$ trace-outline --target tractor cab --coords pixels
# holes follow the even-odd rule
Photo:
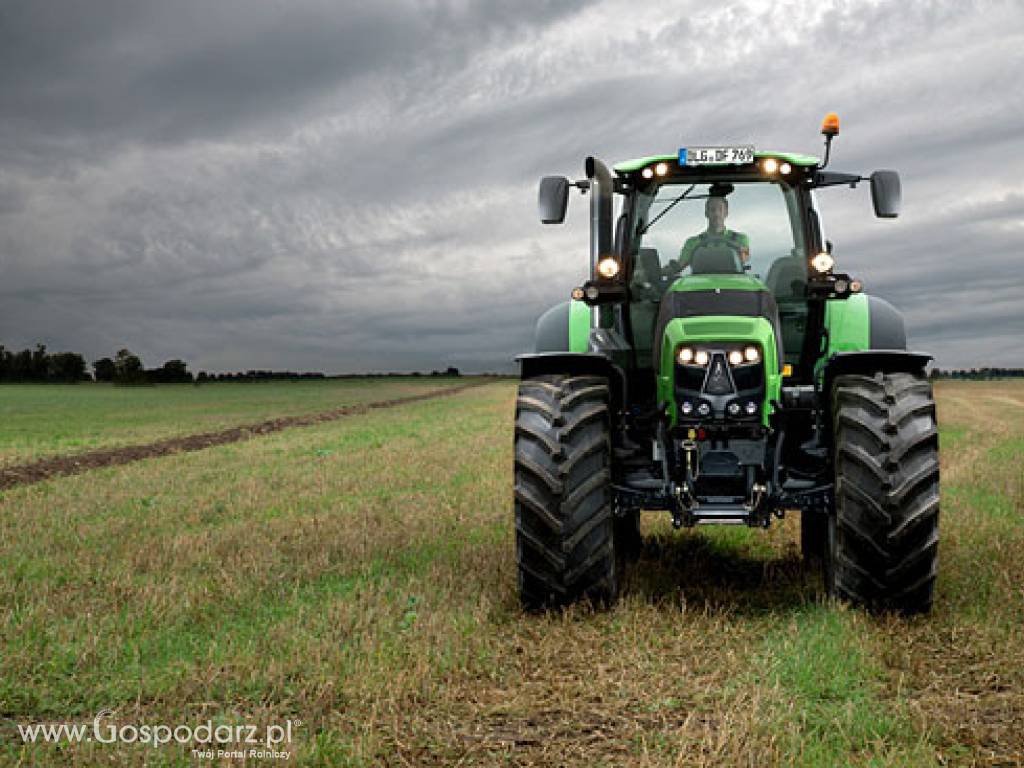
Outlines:
[[[753,180],[702,179],[697,175],[670,174],[643,179],[642,168],[658,168],[659,160],[642,165],[636,192],[622,206],[629,219],[619,246],[628,264],[631,327],[630,334],[639,367],[650,367],[658,353],[654,334],[664,294],[721,288],[730,291],[768,291],[779,313],[771,319],[782,329],[777,343],[779,360],[798,366],[807,326],[807,300],[804,292],[808,277],[811,236],[804,211],[811,201],[803,201],[801,187],[789,180],[794,165],[786,163],[786,173]],[[624,163],[616,168],[631,168],[635,163]]]

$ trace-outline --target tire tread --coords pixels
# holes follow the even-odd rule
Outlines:
[[[830,588],[837,597],[874,609],[893,610],[907,614],[927,612],[932,606],[937,573],[939,505],[939,466],[936,412],[930,384],[923,375],[904,373],[878,374],[873,376],[847,375],[837,377],[832,391],[836,480],[835,539],[831,565]]]
[[[548,375],[521,381],[517,400],[515,436],[515,529],[520,602],[528,611],[561,606],[584,599],[607,604],[617,597],[618,581],[611,496],[611,453],[608,382],[605,378],[592,376]]]

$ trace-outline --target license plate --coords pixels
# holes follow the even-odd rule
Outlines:
[[[750,145],[739,146],[684,147],[679,150],[679,164],[691,166],[704,165],[726,165],[733,164],[737,165],[754,163],[754,147]]]

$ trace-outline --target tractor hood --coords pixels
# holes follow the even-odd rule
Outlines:
[[[663,335],[667,326],[675,319],[711,317],[718,319],[740,319],[763,318],[770,326],[777,354],[772,356],[780,367],[783,358],[777,306],[772,295],[760,280],[749,275],[730,274],[726,275],[690,275],[677,279],[662,298],[659,309],[656,326],[655,357],[660,358]],[[660,371],[661,365],[660,359],[656,359],[656,366]],[[740,336],[734,340],[742,341],[744,337]]]

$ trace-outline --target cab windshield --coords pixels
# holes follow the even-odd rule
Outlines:
[[[779,306],[786,362],[798,360],[806,318],[805,286],[807,278],[808,255],[796,189],[786,184],[738,181],[707,183],[667,183],[648,193],[638,192],[635,202],[633,252],[635,264],[631,280],[635,343],[639,351],[651,346],[644,318],[657,312],[655,306],[672,281],[696,274],[747,274],[761,281],[775,298]]]
[[[795,192],[792,187],[765,183],[668,184],[661,186],[654,195],[640,194],[637,199],[636,230],[640,235],[637,256],[638,271],[649,271],[656,266],[669,278],[701,273],[747,273],[761,280],[777,298],[787,298],[795,292],[802,296],[806,273],[807,255]]]

